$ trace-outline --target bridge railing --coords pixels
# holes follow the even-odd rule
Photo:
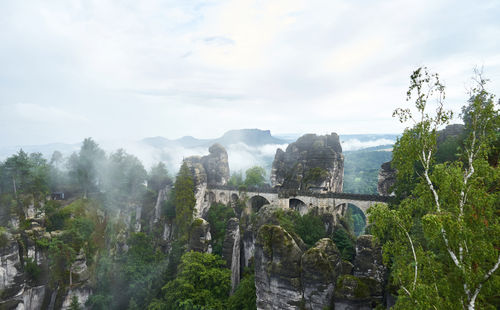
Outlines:
[[[290,198],[298,196],[302,196],[322,198],[331,198],[355,200],[368,201],[389,202],[394,198],[390,196],[386,196],[366,194],[345,193],[335,192],[327,192],[325,193],[312,191],[300,190],[296,190],[273,188],[269,186],[263,187],[237,187],[231,186],[225,185],[227,186],[209,186],[208,189],[237,191],[242,192],[267,193],[278,194],[278,198]]]

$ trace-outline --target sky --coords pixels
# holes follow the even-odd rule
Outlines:
[[[405,100],[411,72],[424,65],[439,73],[447,88],[446,106],[458,113],[465,102],[474,67],[483,68],[484,75],[491,79],[487,89],[500,95],[500,1],[451,1],[429,0],[409,1],[316,0],[218,1],[123,1],[93,0],[28,1],[6,0],[0,2],[0,146],[81,142],[86,136],[99,140],[131,140],[154,136],[174,138],[190,135],[200,138],[215,138],[232,129],[251,128],[270,129],[273,134],[296,133],[399,133],[405,127],[392,117],[393,109],[411,105]]]

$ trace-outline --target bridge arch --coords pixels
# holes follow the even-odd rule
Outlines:
[[[226,194],[224,192],[220,192],[219,195],[219,203],[227,204],[225,203],[227,203]]]
[[[347,212],[348,213],[350,213],[353,223],[352,222],[353,226],[354,233],[358,236],[364,234],[367,224],[367,217],[364,211],[355,204],[353,203],[348,203]]]
[[[251,207],[251,211],[255,212],[255,213],[259,211],[261,207],[267,204],[271,204],[270,203],[265,197],[259,195],[255,195],[250,198],[247,205],[250,209]]]
[[[210,191],[208,194],[208,200],[210,204],[215,203],[216,201],[216,196],[214,192]]]
[[[296,198],[292,198],[290,199],[289,200],[289,208],[299,212],[302,215],[306,214],[308,212],[308,208],[306,204],[301,200]]]

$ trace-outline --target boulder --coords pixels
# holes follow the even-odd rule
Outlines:
[[[342,192],[343,182],[344,159],[338,135],[335,132],[329,135],[319,136],[312,134],[307,134],[301,137],[295,142],[290,144],[285,151],[278,149],[273,162],[271,174],[271,180],[272,186],[287,190],[306,190],[336,192]]]

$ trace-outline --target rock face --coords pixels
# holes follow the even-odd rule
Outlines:
[[[257,309],[299,309],[302,301],[301,284],[301,270],[300,265],[302,252],[293,239],[284,229],[279,226],[271,225],[265,225],[260,228],[257,238],[255,248],[255,280],[257,300]]]
[[[16,296],[24,290],[24,274],[22,271],[22,267],[19,252],[19,247],[18,243],[11,234],[6,234],[4,235],[6,242],[5,246],[0,248],[0,282],[1,300],[4,301]]]
[[[341,270],[341,256],[336,246],[331,239],[325,238],[318,241],[314,247],[308,250],[302,255],[301,262],[302,275],[301,278],[305,308],[308,309],[320,309],[329,308],[332,304],[332,299],[337,278]]]
[[[225,149],[222,145],[216,143],[209,148],[209,155],[201,157],[201,162],[206,172],[207,176],[207,182],[209,186],[215,186],[226,185],[228,181],[230,176],[230,172],[228,162],[228,157],[227,153]]]
[[[232,218],[228,221],[226,229],[226,233],[223,244],[222,255],[226,261],[227,267],[231,269],[231,295],[239,284],[240,276],[240,237],[239,220],[236,218]]]
[[[201,157],[199,156],[192,156],[184,159],[193,176],[193,180],[195,185],[195,194],[196,202],[195,209],[197,217],[204,217],[210,206],[210,202],[207,198],[207,186],[223,186],[227,184],[230,172],[229,169],[227,151],[219,144],[214,144],[209,149],[209,155]]]
[[[363,235],[358,237],[356,244],[356,254],[354,262],[354,275],[359,277],[370,278],[376,281],[376,282],[380,288],[380,293],[385,280],[386,270],[382,262],[382,251],[380,245],[374,245],[372,235]]]
[[[395,184],[396,180],[396,170],[391,167],[391,162],[386,162],[381,165],[378,176],[378,187],[377,187],[379,195],[390,195],[392,194],[391,187]]]
[[[271,177],[272,186],[290,190],[308,190],[338,192],[342,192],[343,182],[344,159],[338,135],[335,132],[329,135],[319,136],[312,134],[307,134],[301,137],[295,142],[289,145],[285,152],[280,149],[277,150],[272,166]]]
[[[64,310],[69,309],[73,296],[76,296],[80,305],[83,307],[88,299],[92,293],[91,289],[85,286],[80,287],[72,288],[71,288],[66,295],[63,301],[63,303],[61,309]],[[86,307],[83,308],[86,309]]]
[[[353,264],[342,259],[341,254],[332,240],[328,238],[320,239],[312,248],[307,249],[300,237],[280,227],[276,212],[280,207],[273,205],[266,205],[261,208],[249,225],[245,226],[245,221],[242,217],[242,226],[245,233],[243,239],[242,264],[251,260],[251,253],[247,253],[246,249],[251,240],[255,240],[254,246],[255,280],[258,309],[372,309],[383,303],[386,269],[382,263],[381,247],[373,244],[371,235],[364,235],[359,237],[356,244],[356,255]]]
[[[188,246],[188,250],[191,250],[199,252],[206,252],[211,253],[211,249],[210,242],[211,240],[210,227],[209,223],[205,220],[201,218],[196,218],[193,222],[191,229],[190,238]]]
[[[356,245],[356,254],[354,262],[354,275],[342,275],[337,282],[337,287],[335,291],[335,309],[372,309],[378,304],[382,304],[384,293],[384,286],[386,275],[386,269],[382,263],[382,254],[380,246],[373,244],[373,236],[369,235],[363,235],[358,238]]]

